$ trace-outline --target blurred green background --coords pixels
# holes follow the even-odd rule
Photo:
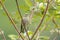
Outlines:
[[[4,11],[2,8],[2,7],[0,8],[0,29],[2,29],[3,30],[7,40],[12,40],[7,36],[11,34],[13,35],[14,34],[14,35],[18,35],[12,24],[11,23]],[[56,18],[55,18],[56,23],[60,26],[60,13],[59,14],[58,16],[55,16],[56,12],[55,12],[56,10],[53,11],[54,13],[52,13],[52,11],[49,10],[50,11],[50,17],[46,16],[43,23],[42,23],[41,28],[44,26],[45,23],[47,22],[48,19],[48,24],[46,30],[43,33],[41,33],[41,36],[50,36],[50,30],[54,29],[55,28],[55,24],[52,22],[52,20],[50,19],[54,15]],[[7,0],[4,3],[5,6],[6,6],[7,9],[14,20],[15,20],[15,22],[18,27],[20,29],[20,18],[18,12],[17,12],[17,7],[16,6],[15,0]],[[20,10],[22,14],[22,17],[24,14],[30,11],[28,11],[32,5],[30,1],[27,2],[27,0],[18,0],[19,3],[19,7],[22,8]],[[38,25],[42,16],[41,14],[37,14],[33,16],[33,20],[32,20],[32,23],[29,25],[29,29],[30,31],[35,31],[35,30],[38,24]],[[60,6],[57,6],[57,11],[59,11],[60,12]],[[2,37],[0,36],[0,40],[2,40]],[[37,1],[42,2],[43,0],[40,1],[40,0]],[[60,40],[60,35],[59,38],[57,40]],[[59,2],[58,4],[60,4]],[[53,10],[52,8],[51,10]],[[58,1],[58,0],[57,0]],[[30,2],[30,3],[29,2]],[[29,4],[28,4],[29,3]],[[58,13],[57,13],[58,14]],[[52,39],[51,39],[52,40]]]

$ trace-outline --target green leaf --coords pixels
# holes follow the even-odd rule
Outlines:
[[[28,7],[25,5],[21,5],[20,8],[21,9],[26,12],[29,11],[29,7]]]
[[[18,36],[13,34],[12,36],[12,34],[7,36],[10,38],[12,39],[10,40],[14,40],[18,39]]]
[[[3,3],[5,0],[2,0]]]
[[[50,38],[47,36],[40,36],[40,39],[48,40]]]
[[[32,6],[32,4],[31,0],[24,0],[26,4],[30,7]]]

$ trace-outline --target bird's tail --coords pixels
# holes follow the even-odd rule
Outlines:
[[[21,25],[21,33],[24,33],[24,28],[22,22]]]

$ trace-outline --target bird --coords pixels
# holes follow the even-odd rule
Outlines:
[[[29,15],[28,14],[26,14],[23,17],[22,21],[21,21],[21,31],[23,33],[25,32],[24,27],[26,28],[26,31],[29,28],[27,27],[29,23]],[[23,26],[25,26],[23,27]],[[24,24],[23,24],[24,23]]]

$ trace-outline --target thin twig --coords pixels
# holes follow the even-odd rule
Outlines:
[[[18,0],[14,0],[16,1],[16,5],[19,13],[21,17],[21,19],[24,29],[26,32],[27,36],[29,39],[30,40],[28,33],[23,21],[23,18],[20,11],[18,3]]]
[[[16,5],[20,16],[21,18],[22,19],[23,19],[19,8],[18,1],[19,0],[14,0],[16,1]]]
[[[48,24],[45,24],[43,28],[41,29],[40,33],[42,33],[46,28]]]
[[[2,4],[3,9],[6,13],[6,14],[13,25],[19,35],[19,37],[20,37],[24,40],[19,31],[18,30],[17,26],[16,25],[10,15],[5,6],[2,2],[1,0],[0,1],[1,6]]]
[[[48,1],[47,6],[43,14],[44,14],[36,30],[32,36],[31,39],[32,40],[40,27],[45,17],[46,13],[48,9],[49,4],[49,0]]]
[[[4,40],[6,40],[6,38],[2,30],[0,28],[0,33],[1,33]]]
[[[52,21],[56,26],[57,28],[58,26],[54,18],[53,16]]]

